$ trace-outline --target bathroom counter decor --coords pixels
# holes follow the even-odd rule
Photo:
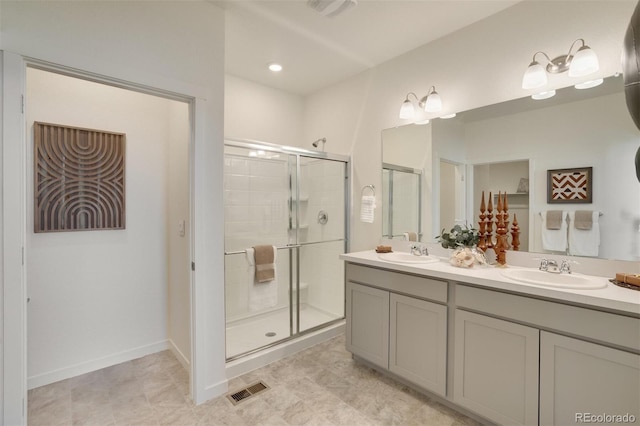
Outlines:
[[[436,237],[443,248],[447,249],[451,248],[454,249],[449,260],[450,264],[457,267],[469,268],[476,264],[485,265],[486,261],[483,251],[478,249],[477,245],[480,237],[478,230],[472,227],[456,225],[447,233],[444,228],[440,235]]]
[[[472,284],[492,289],[517,293],[529,296],[550,299],[562,303],[575,303],[601,309],[615,310],[640,317],[640,292],[635,292],[625,288],[619,287],[609,282],[610,276],[591,276],[595,280],[600,279],[607,283],[605,288],[594,290],[584,290],[564,288],[545,287],[518,283],[505,277],[502,273],[503,269],[491,266],[478,268],[457,268],[449,264],[448,257],[442,257],[440,262],[432,263],[410,264],[391,263],[380,259],[373,249],[354,253],[341,254],[340,258],[345,261],[401,272],[455,281],[462,281]],[[511,265],[507,268],[516,269],[521,267]],[[434,251],[430,248],[430,252]]]

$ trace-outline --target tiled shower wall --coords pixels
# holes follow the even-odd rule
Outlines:
[[[288,230],[289,175],[287,157],[266,159],[226,154],[224,174],[225,182],[225,248],[227,252],[244,250],[258,244],[270,244],[281,247],[287,244],[296,242],[295,232]],[[300,167],[300,189],[298,242],[304,243],[345,238],[344,163],[303,158]],[[343,316],[344,304],[344,280],[343,263],[337,256],[345,251],[343,241],[302,246],[300,253],[300,272],[301,286],[306,289],[301,295],[308,304],[339,317]],[[225,266],[227,322],[261,313],[248,311],[249,288],[253,285],[253,277],[248,273],[249,269],[245,254],[225,255]],[[289,271],[289,250],[278,250],[277,267],[278,291],[278,308],[288,307]],[[329,219],[325,225],[318,223],[317,217],[320,210],[326,211]],[[295,211],[292,222],[295,228]]]
[[[253,158],[239,155],[225,154],[224,167],[225,246],[225,252],[241,251],[256,245],[270,244],[279,247],[285,246],[288,242],[288,213],[289,179],[287,161],[280,158]],[[249,311],[249,291],[254,282],[245,253],[225,255],[225,283],[226,315],[228,322],[258,313]],[[287,250],[278,250],[276,266],[278,289],[278,303],[275,309],[288,306],[289,255]]]

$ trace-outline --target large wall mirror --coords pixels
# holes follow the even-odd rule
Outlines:
[[[460,113],[457,117],[447,120],[438,119],[425,126],[409,125],[383,131],[383,162],[402,153],[403,158],[426,158],[423,168],[423,241],[432,241],[441,228],[463,220],[469,223],[477,223],[480,192],[501,190],[509,193],[510,212],[516,210],[521,229],[522,250],[544,253],[541,240],[542,226],[541,215],[548,210],[592,210],[600,213],[598,221],[600,232],[598,257],[607,259],[640,260],[640,185],[636,179],[633,158],[640,142],[640,137],[626,109],[621,76],[611,76],[600,86],[584,91],[571,87],[559,90],[554,98],[540,101],[524,98]],[[588,168],[592,168],[592,203],[547,203],[548,170]],[[399,143],[398,137],[416,139]],[[526,181],[528,188],[520,184]]]

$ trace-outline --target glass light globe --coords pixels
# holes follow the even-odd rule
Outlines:
[[[525,72],[522,82],[522,89],[535,89],[546,85],[548,81],[546,71],[543,66],[536,61],[533,61],[529,66]]]

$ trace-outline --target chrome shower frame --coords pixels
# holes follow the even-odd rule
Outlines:
[[[301,157],[311,158],[335,161],[344,163],[345,170],[344,193],[344,228],[344,238],[322,241],[320,243],[344,241],[344,253],[349,252],[349,244],[350,226],[349,222],[351,205],[350,201],[351,197],[351,161],[350,156],[275,144],[256,140],[224,138],[224,146],[273,152],[296,156],[296,179],[295,194],[293,194],[293,184],[290,173],[289,184],[290,194],[295,195],[296,199],[300,200],[299,185]],[[295,255],[296,259],[296,278],[293,280],[293,267],[289,267],[289,318],[290,336],[277,341],[225,359],[227,363],[301,337],[325,328],[337,323],[344,321],[344,317],[305,330],[300,332],[300,247],[316,244],[320,242],[299,243],[299,206],[296,206],[295,217],[296,244],[289,244],[285,247],[279,247],[279,249],[287,249],[289,253],[290,266]],[[293,286],[295,280],[296,304],[298,311],[295,316],[296,320],[295,329],[293,322]],[[343,311],[346,316],[346,285],[343,297]],[[243,253],[245,251],[225,251],[224,256]],[[289,209],[290,214],[289,223],[292,228],[293,218]]]

